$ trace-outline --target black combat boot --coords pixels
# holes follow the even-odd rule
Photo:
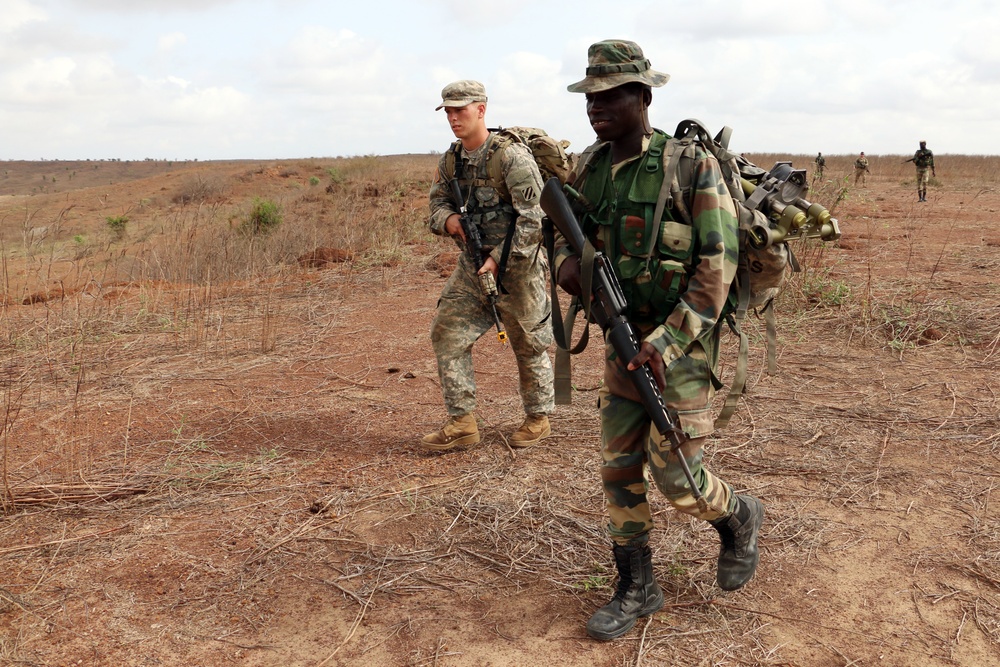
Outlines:
[[[662,608],[664,599],[662,591],[653,578],[652,553],[647,543],[641,546],[621,546],[614,543],[613,551],[619,575],[617,590],[610,602],[595,612],[587,624],[587,632],[593,638],[604,641],[615,639],[630,630],[635,624],[638,618],[651,614]]]
[[[720,554],[718,559],[717,584],[724,590],[730,591],[739,589],[753,577],[759,560],[758,535],[764,516],[764,506],[757,498],[738,494],[736,510],[727,517],[711,522],[720,535],[721,541]]]

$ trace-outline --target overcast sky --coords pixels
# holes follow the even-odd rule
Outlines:
[[[1000,4],[993,0],[637,0],[0,0],[0,159],[211,159],[320,157],[441,151],[453,140],[442,112],[435,112],[443,85],[455,79],[476,78],[488,87],[488,124],[537,126],[583,150],[595,137],[586,120],[583,95],[567,93],[566,86],[584,77],[588,44],[608,37],[638,41],[654,68],[672,75],[667,86],[653,90],[652,124],[669,132],[684,118],[697,117],[713,129],[726,125],[735,128],[731,147],[740,152],[912,154],[921,138],[937,153],[1000,154]]]

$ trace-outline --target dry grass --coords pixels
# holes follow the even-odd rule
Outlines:
[[[390,332],[368,313],[371,302],[392,304],[381,320],[413,318],[442,280],[425,266],[424,198],[433,156],[389,160],[367,157],[238,167],[216,189],[227,198],[145,205],[132,211],[128,239],[116,243],[52,207],[30,215],[60,222],[42,241],[24,244],[22,217],[4,217],[6,294],[0,322],[4,424],[0,597],[0,661],[43,664],[142,645],[168,664],[233,661],[252,664],[292,663],[272,634],[295,597],[345,615],[309,664],[377,663],[389,656],[406,665],[469,664],[462,644],[441,619],[474,628],[488,608],[536,591],[548,603],[530,632],[562,647],[568,661],[583,641],[578,620],[608,597],[614,582],[603,532],[602,494],[595,480],[593,392],[584,391],[554,419],[558,437],[543,447],[517,453],[501,444],[517,398],[501,396],[482,407],[488,446],[443,457],[420,457],[408,445],[412,431],[437,418],[439,398],[426,343],[407,321]],[[654,546],[667,606],[620,641],[572,664],[786,665],[791,664],[867,664],[886,654],[898,664],[954,664],[977,635],[1000,642],[1000,556],[991,495],[1000,455],[1000,410],[989,386],[1000,338],[988,281],[968,286],[975,298],[930,288],[970,260],[993,266],[987,238],[971,248],[944,234],[927,241],[932,224],[915,214],[884,213],[876,197],[836,183],[813,191],[834,198],[852,249],[806,243],[795,249],[804,267],[777,304],[783,345],[777,378],[753,377],[751,396],[710,449],[710,466],[736,486],[768,498],[762,583],[737,597],[714,587],[716,545],[708,528],[657,506]],[[892,582],[907,590],[913,613],[846,602],[831,585],[829,608],[797,588],[802,570],[833,576],[840,562],[864,563],[874,543],[897,545],[910,577]],[[254,196],[271,196],[287,213],[287,222],[265,238],[241,237],[233,224]],[[994,188],[997,162],[948,163],[942,155],[938,176]],[[323,272],[301,272],[294,258],[319,246],[349,249],[357,259]],[[912,546],[922,521],[951,526],[933,546]],[[891,156],[872,156],[878,181],[901,182],[911,164],[890,173]],[[576,370],[581,388],[598,386],[598,349]],[[102,609],[109,631],[94,641],[80,622]],[[763,325],[749,317],[755,372],[763,353]],[[488,629],[504,647],[525,639],[498,623]],[[511,370],[486,362],[482,382],[501,381]],[[830,175],[854,156],[827,156]],[[978,385],[954,376],[957,363]],[[18,305],[43,289],[48,298]],[[83,232],[87,253],[72,237]]]

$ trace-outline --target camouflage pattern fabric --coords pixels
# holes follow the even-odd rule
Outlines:
[[[929,167],[917,167],[916,172],[916,177],[918,190],[925,191],[929,182],[929,175],[930,171]]]
[[[913,160],[917,169],[934,169],[933,151],[925,148],[916,150]]]
[[[916,178],[919,191],[925,192],[929,183],[929,172],[934,171],[934,166],[933,151],[922,147],[915,152],[913,160],[916,167]]]
[[[669,367],[663,396],[666,404],[678,412],[682,428],[691,438],[681,449],[710,511],[701,513],[675,455],[669,451],[669,442],[652,426],[623,364],[607,345],[604,382],[599,399],[602,429],[602,462],[601,473],[609,517],[608,531],[612,539],[624,545],[652,529],[653,523],[646,496],[648,488],[643,472],[644,464],[648,465],[649,475],[673,507],[679,511],[709,522],[727,514],[735,500],[730,485],[711,473],[702,463],[705,434],[712,431],[711,404],[715,388],[709,379],[718,354],[718,334],[694,343],[683,358]]]
[[[683,224],[679,212],[667,210],[661,223],[654,252],[648,257],[647,238],[653,227],[649,226],[663,174],[661,151],[667,135],[657,130],[637,158],[611,168],[610,150],[598,150],[579,189],[593,207],[579,212],[581,223],[592,243],[612,260],[630,304],[629,317],[644,339],[662,353],[666,367],[665,404],[678,411],[681,427],[691,439],[682,450],[710,507],[708,513],[701,513],[674,458],[666,454],[669,448],[653,427],[624,371],[624,365],[608,346],[600,402],[602,437],[602,477],[609,517],[608,530],[613,540],[622,545],[644,538],[652,526],[642,468],[647,464],[654,482],[677,510],[704,520],[715,520],[734,510],[736,498],[729,486],[702,465],[702,445],[713,429],[711,402],[719,383],[713,372],[718,359],[718,322],[736,272],[738,245],[736,213],[716,159],[699,146],[693,168],[695,190],[687,206],[692,225]],[[556,261],[560,262],[572,251],[558,238]]]
[[[481,184],[466,191],[468,212],[479,228],[484,248],[499,265],[504,239],[511,224],[516,224],[506,271],[497,306],[517,361],[520,393],[526,414],[550,414],[554,409],[553,370],[547,350],[553,340],[550,322],[551,308],[546,282],[547,261],[540,245],[542,212],[538,204],[542,184],[537,168],[526,147],[511,144],[502,155],[502,169],[513,202],[504,202],[486,179],[485,164],[493,135],[473,153],[462,152],[463,168],[469,176],[479,175]],[[443,395],[449,416],[472,413],[476,407],[476,389],[473,371],[472,345],[494,326],[493,317],[467,254],[463,251],[456,268],[443,290],[431,328],[431,338],[437,360]],[[442,173],[445,160],[443,155],[430,192],[430,227],[436,234],[444,234],[445,220],[458,209],[451,199],[447,181],[453,174]]]
[[[814,161],[815,163],[815,172],[816,178],[822,178],[825,166],[825,158],[820,154],[818,154]]]

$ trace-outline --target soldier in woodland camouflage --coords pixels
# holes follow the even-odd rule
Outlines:
[[[864,152],[861,152],[855,163],[854,185],[858,185],[859,181],[862,187],[866,186],[867,176],[870,173],[868,160]]]
[[[711,401],[719,385],[715,372],[719,349],[719,320],[737,270],[738,244],[736,212],[716,158],[699,145],[691,168],[694,187],[688,198],[676,196],[657,221],[653,219],[670,146],[668,135],[650,126],[647,109],[652,99],[651,87],[664,86],[669,76],[653,70],[637,44],[613,39],[590,46],[586,78],[567,89],[586,94],[588,118],[600,141],[585,152],[571,181],[580,195],[574,205],[582,229],[594,246],[611,260],[628,302],[628,318],[641,335],[641,349],[635,359],[619,359],[607,345],[603,388],[600,392],[602,479],[619,582],[614,598],[591,617],[586,628],[591,637],[610,641],[628,631],[638,619],[662,608],[663,594],[653,577],[649,532],[654,527],[643,470],[647,464],[654,482],[676,510],[711,523],[721,537],[717,582],[725,590],[739,589],[753,577],[758,560],[757,538],[765,511],[758,499],[737,493],[703,465],[703,447],[713,428]],[[625,371],[648,362],[667,406],[678,412],[681,427],[689,440],[680,448],[707,503],[707,511],[700,510],[669,443],[654,427]],[[571,294],[581,294],[581,259],[558,237],[554,262],[558,285]]]
[[[450,149],[462,177],[459,181],[467,210],[479,230],[485,256],[480,273],[493,271],[501,291],[496,305],[517,361],[520,393],[526,419],[508,440],[512,447],[528,447],[551,434],[548,416],[554,409],[553,370],[547,350],[552,341],[549,295],[546,284],[547,259],[541,249],[541,210],[538,203],[542,185],[538,168],[527,147],[519,144],[501,144],[485,125],[486,91],[480,82],[465,80],[446,85],[438,110],[445,109],[450,126],[458,140]],[[494,325],[494,319],[467,251],[463,252],[441,295],[431,332],[448,419],[440,429],[423,437],[422,447],[439,452],[481,441],[475,416],[476,392],[471,351],[474,343]],[[447,173],[448,152],[441,158],[430,192],[430,229],[435,234],[452,236],[462,245],[465,239],[459,218],[459,207],[450,194],[449,181],[456,173]],[[499,159],[510,202],[502,198],[486,167],[490,159]],[[509,236],[509,249],[505,267],[503,249]]]
[[[933,152],[926,148],[926,141],[919,141],[919,148],[914,155],[909,161],[913,161],[916,167],[916,178],[918,193],[918,201],[923,202],[927,201],[926,197],[927,185],[929,181],[928,171],[931,175],[936,177],[934,162]]]
[[[815,179],[822,179],[824,171],[825,165],[825,158],[820,151],[814,161],[815,163]]]

